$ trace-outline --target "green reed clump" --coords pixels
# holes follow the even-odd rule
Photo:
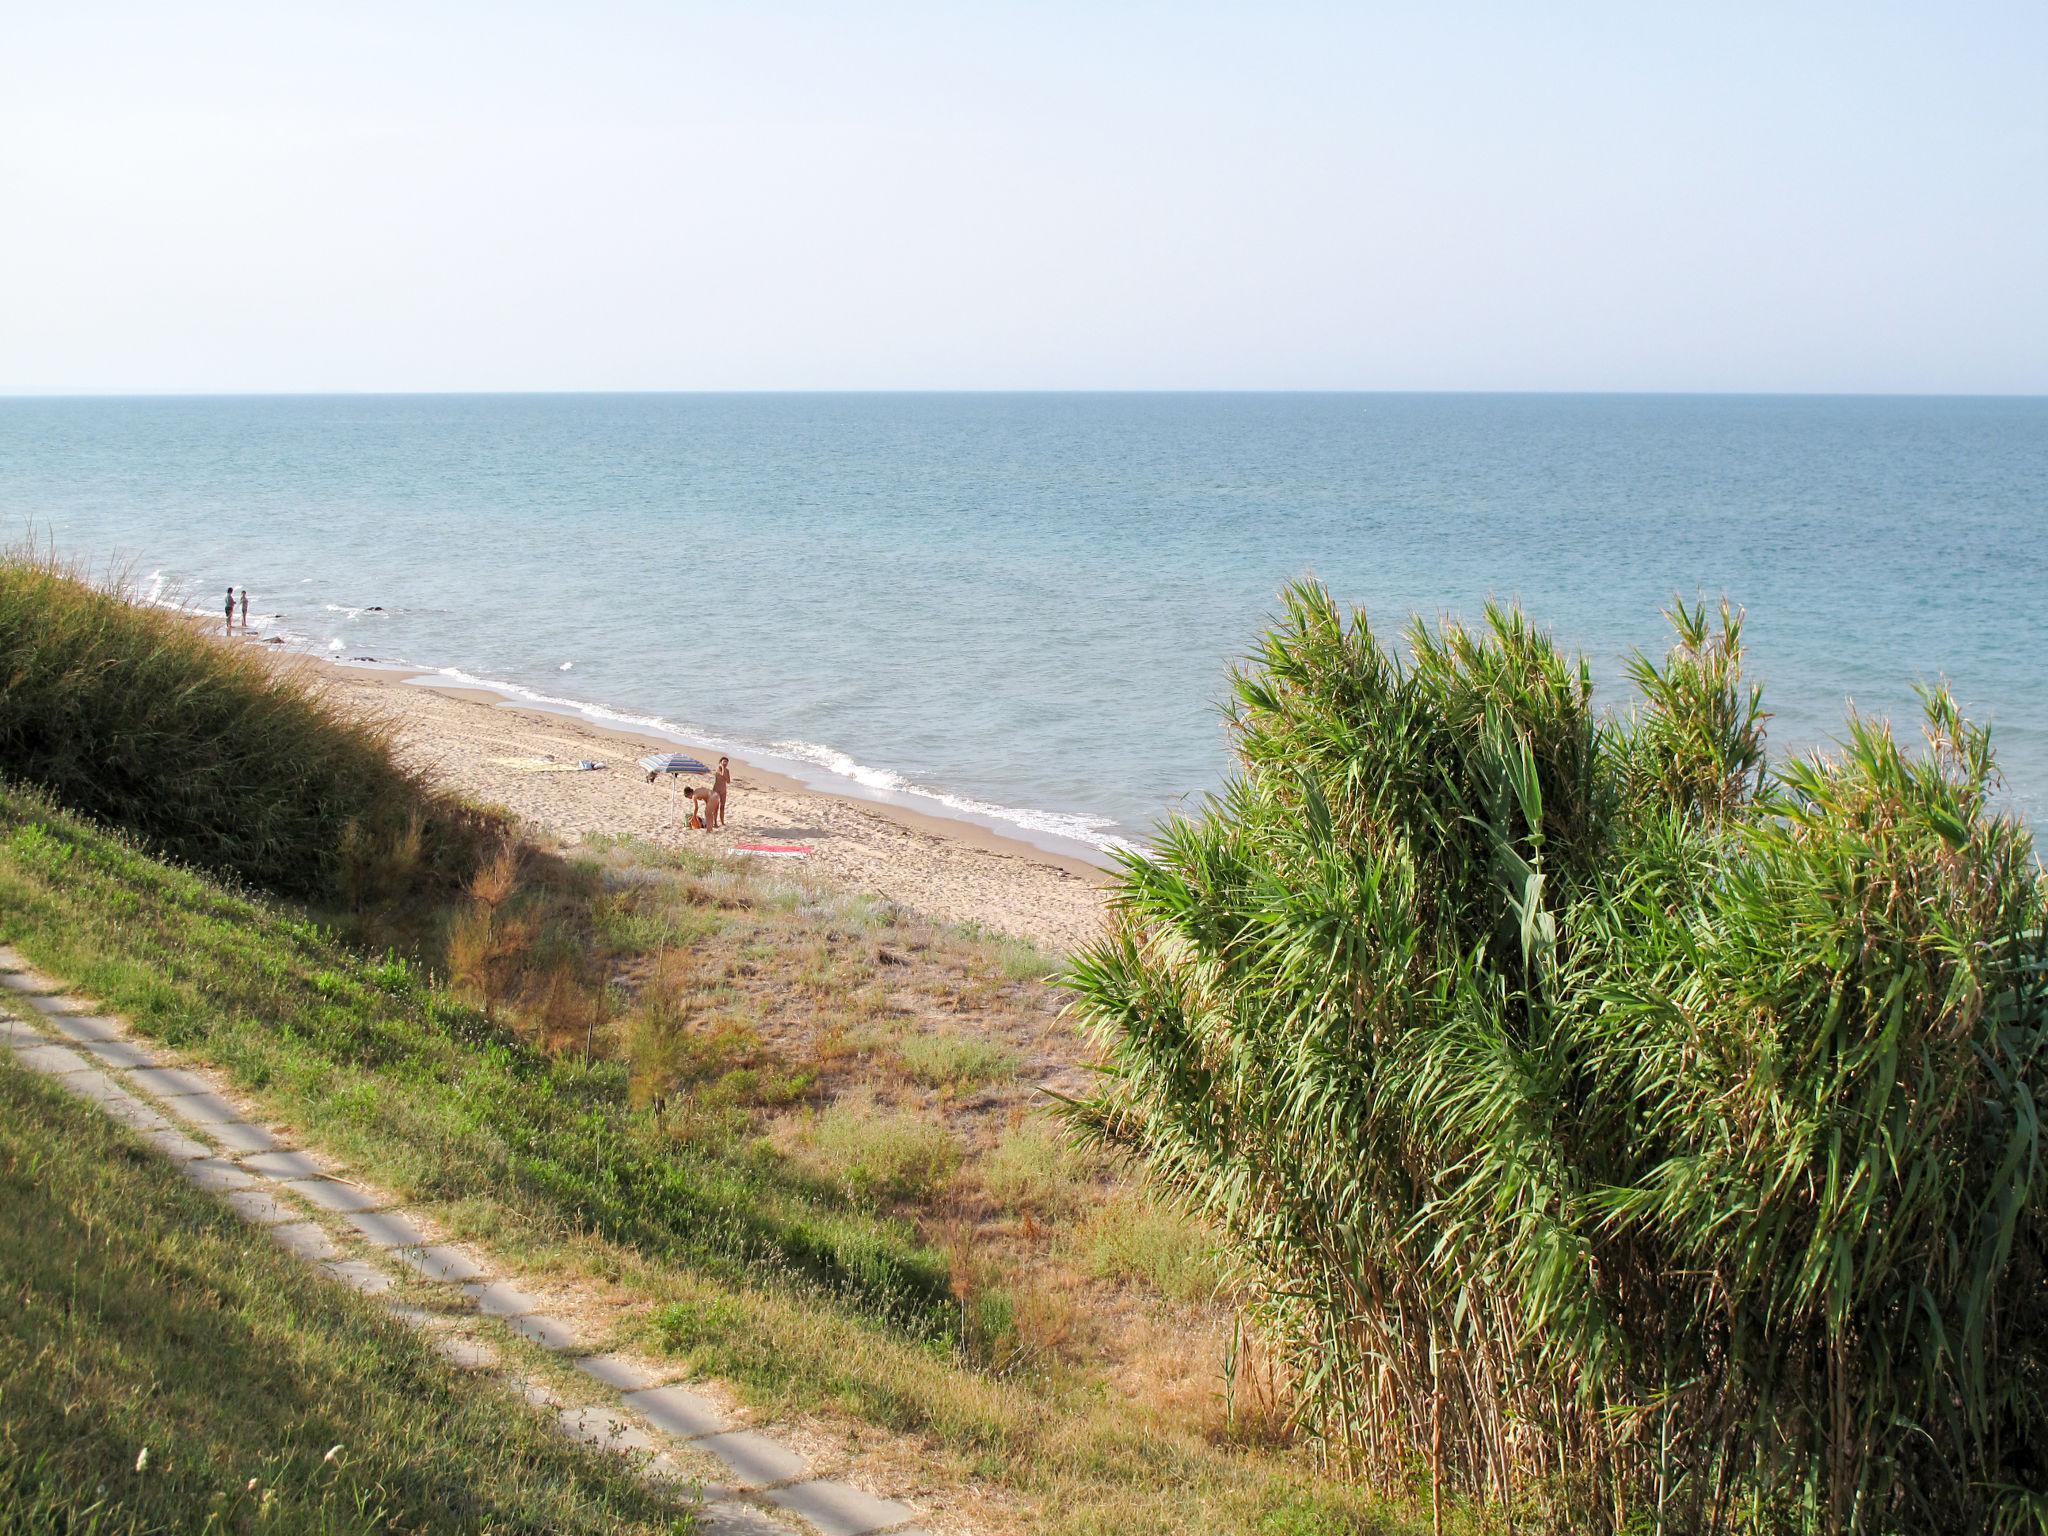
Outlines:
[[[1387,1488],[1425,1472],[1433,1487],[1554,1528],[1779,1531],[2041,1528],[2048,1505],[2048,1323],[2038,1102],[2048,1018],[2043,878],[2024,828],[1987,808],[1995,771],[1987,738],[1940,692],[1926,695],[1928,752],[1909,755],[1883,726],[1853,719],[1839,755],[1765,769],[1760,696],[1742,681],[1739,620],[1679,607],[1672,655],[1634,667],[1643,700],[1625,719],[1596,719],[1588,674],[1515,612],[1489,608],[1482,627],[1410,628],[1404,659],[1307,584],[1234,685],[1239,774],[1217,802],[1123,864],[1114,934],[1080,957],[1068,979],[1110,1058],[1104,1088],[1071,1111],[1086,1135],[1124,1147],[1232,1240],[1294,1379],[1299,1417],[1336,1461]]]
[[[15,553],[0,560],[0,773],[41,786],[70,808],[131,831],[175,858],[293,896],[362,906],[428,887],[451,887],[466,879],[489,829],[482,817],[431,791],[396,762],[385,731],[329,709],[308,677],[279,669],[262,657],[217,644],[181,616],[131,605],[46,561]]]

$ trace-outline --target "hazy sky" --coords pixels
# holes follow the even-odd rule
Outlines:
[[[0,387],[134,390],[968,388],[1701,389],[2048,392],[2048,3],[1922,3],[1186,4],[375,3],[111,4],[0,0]]]

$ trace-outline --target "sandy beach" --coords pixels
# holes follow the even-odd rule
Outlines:
[[[727,826],[715,832],[689,830],[679,784],[708,782],[692,776],[649,784],[633,760],[649,752],[678,750],[677,743],[510,701],[488,691],[410,681],[408,674],[293,658],[318,671],[329,697],[347,711],[389,722],[401,758],[472,798],[504,806],[538,828],[570,842],[588,832],[623,833],[661,843],[743,854],[738,845],[754,843],[807,846],[806,870],[833,883],[872,892],[941,922],[976,924],[1065,952],[1085,942],[1099,927],[1104,871],[1079,859],[1064,857],[965,823],[823,792],[734,757]],[[583,759],[605,763],[601,771],[567,771]],[[712,763],[717,753],[686,744],[679,748]]]

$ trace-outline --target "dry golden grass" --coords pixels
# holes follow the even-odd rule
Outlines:
[[[1013,938],[941,927],[871,897],[829,890],[788,871],[618,840],[592,839],[559,852],[507,849],[482,867],[446,932],[446,960],[454,980],[481,1003],[552,1051],[614,1057],[626,1063],[634,1103],[657,1107],[676,1136],[748,1144],[912,1225],[920,1238],[947,1254],[968,1338],[988,1365],[1100,1373],[1183,1413],[1215,1416],[1228,1329],[1212,1245],[1180,1217],[1150,1203],[1104,1162],[1067,1146],[1047,1115],[1044,1087],[1070,1092],[1083,1080],[1081,1042],[1061,1017],[1054,959]]]

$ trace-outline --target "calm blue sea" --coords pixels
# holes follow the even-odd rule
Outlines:
[[[1391,628],[1415,613],[1475,615],[1488,596],[1517,599],[1591,661],[1610,705],[1631,647],[1663,648],[1660,608],[1673,593],[1729,596],[1748,608],[1753,671],[1765,682],[1779,752],[1827,743],[1849,702],[1911,722],[1914,680],[1947,677],[1973,713],[1995,724],[2013,804],[2039,823],[2048,790],[2048,400],[1722,397],[978,394],[0,399],[0,526],[212,612],[226,583],[245,584],[270,631],[328,655],[398,660],[586,706],[801,767],[811,778],[1060,840],[1140,839],[1159,814],[1218,784],[1227,762],[1216,710],[1225,677],[1289,579],[1311,571]]]

